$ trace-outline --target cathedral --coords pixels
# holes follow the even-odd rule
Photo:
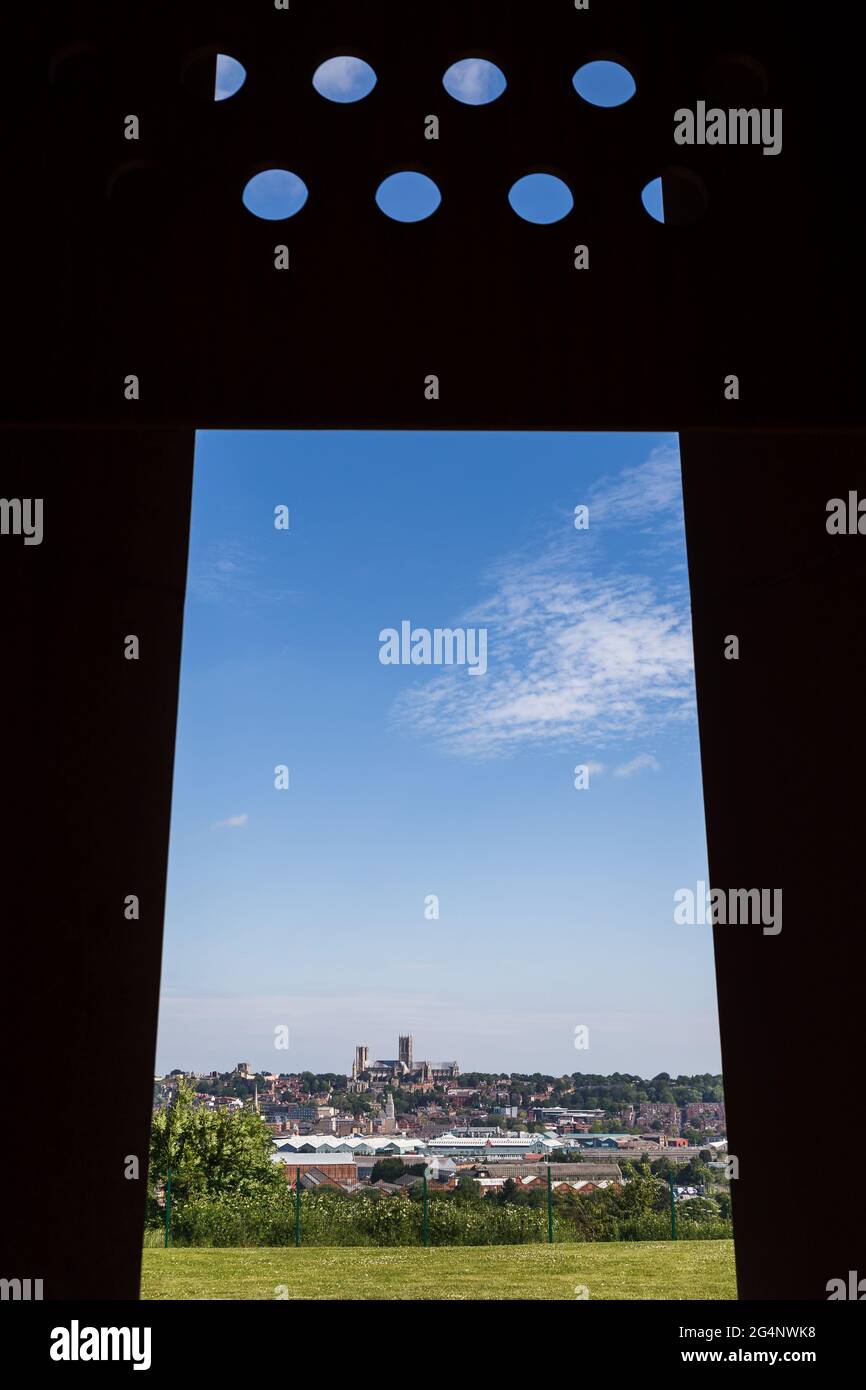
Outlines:
[[[398,1040],[398,1055],[396,1059],[369,1061],[369,1048],[365,1045],[356,1046],[350,1077],[350,1089],[357,1091],[389,1084],[403,1084],[431,1088],[440,1081],[457,1079],[460,1075],[458,1062],[415,1062],[413,1056],[413,1035],[399,1035]]]

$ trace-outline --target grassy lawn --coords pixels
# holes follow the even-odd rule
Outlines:
[[[736,1299],[733,1241],[683,1241],[679,1242],[431,1248],[210,1248],[144,1249],[141,1297],[150,1300],[190,1300],[343,1299],[436,1300],[463,1299],[576,1300],[576,1286],[585,1285],[591,1300],[669,1300]]]

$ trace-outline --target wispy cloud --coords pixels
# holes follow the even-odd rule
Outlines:
[[[642,753],[626,763],[620,765],[614,769],[614,776],[622,778],[628,778],[646,770],[661,771],[661,765],[653,755],[648,753]]]
[[[225,541],[211,547],[206,555],[194,559],[191,564],[188,585],[190,592],[195,598],[209,602],[220,601],[232,593],[249,588],[252,566],[244,548],[238,541]]]
[[[247,813],[242,813],[225,819],[214,824],[212,828],[216,829],[240,827],[244,826],[248,823],[249,817]]]
[[[394,707],[394,721],[443,742],[454,753],[476,756],[503,754],[522,744],[567,739],[582,746],[635,737],[691,716],[693,703],[692,649],[688,607],[661,600],[651,580],[641,575],[596,578],[591,574],[574,576],[563,552],[555,550],[533,563],[517,565],[502,574],[492,598],[469,618],[488,627],[489,672],[472,683],[454,672],[444,672],[399,698]]]
[[[692,643],[686,585],[672,582],[668,569],[659,582],[650,575],[606,567],[599,548],[580,550],[560,536],[534,557],[509,557],[489,577],[490,595],[460,620],[465,623],[488,628],[489,669],[483,678],[468,682],[463,672],[443,671],[399,697],[392,710],[396,724],[434,739],[454,754],[481,758],[506,754],[523,745],[567,740],[579,747],[636,739],[692,717],[694,704]],[[627,470],[592,491],[591,528],[600,521],[646,521],[648,509],[678,528],[682,512],[677,451],[656,449],[646,464]]]
[[[275,572],[264,543],[253,545],[249,541],[232,538],[212,543],[205,553],[191,557],[188,581],[188,588],[191,599],[207,603],[231,603],[246,607],[297,602],[298,591],[274,587],[269,581]]]
[[[352,56],[336,56],[326,61],[317,69],[315,82],[318,92],[332,100],[345,101],[360,97],[366,94],[371,84],[372,72],[364,61]]]
[[[452,66],[448,73],[447,89],[456,99],[468,104],[484,104],[498,96],[502,88],[502,81],[498,70],[485,59],[466,59]]]
[[[622,470],[616,477],[602,479],[591,489],[589,497],[590,525],[609,533],[614,529],[627,528],[642,539],[634,551],[634,559],[665,561],[672,576],[680,577],[686,570],[683,523],[680,457],[676,444],[662,444],[654,449],[646,461]]]
[[[654,528],[666,523],[680,525],[682,508],[681,474],[679,452],[673,445],[664,444],[655,448],[645,462],[622,470],[614,479],[603,478],[590,491],[590,525],[602,521],[608,526],[645,524]]]

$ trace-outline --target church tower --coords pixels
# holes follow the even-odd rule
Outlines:
[[[389,1091],[387,1097],[385,1106],[384,1117],[381,1123],[381,1133],[394,1134],[397,1128],[396,1121],[393,1093]]]

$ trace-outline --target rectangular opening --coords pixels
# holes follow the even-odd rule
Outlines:
[[[416,1259],[425,1240],[436,1250],[436,1276],[469,1297],[496,1245],[532,1246],[532,1264],[489,1274],[493,1296],[532,1297],[735,1297],[711,929],[702,914],[707,872],[679,458],[675,435],[330,431],[198,434],[176,759],[143,1296],[183,1297],[190,1284],[159,1260],[163,1244],[257,1246],[258,1274],[243,1276],[226,1254],[204,1278],[197,1297],[357,1297],[353,1264],[366,1246],[401,1260],[402,1297],[436,1297]],[[339,1279],[312,1251],[345,1246]],[[370,1296],[389,1296],[384,1264]],[[649,1259],[647,1241],[671,1242]],[[691,921],[677,908],[692,894]]]

